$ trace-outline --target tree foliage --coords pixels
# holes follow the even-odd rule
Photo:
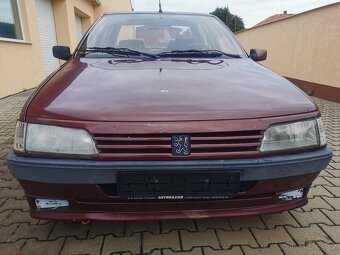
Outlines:
[[[238,16],[233,14],[230,12],[228,7],[217,7],[211,14],[216,16],[229,27],[231,31],[236,32],[245,29],[244,23],[242,18]]]

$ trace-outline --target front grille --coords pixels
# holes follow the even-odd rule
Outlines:
[[[172,134],[94,134],[93,137],[96,143],[97,148],[99,152],[99,157],[103,159],[114,159],[118,160],[133,159],[147,160],[168,159],[205,159],[251,157],[260,154],[259,149],[263,136],[262,130],[254,131],[224,132],[198,133],[194,133],[190,134],[191,146],[191,156],[176,157],[172,155],[171,142],[171,138]]]

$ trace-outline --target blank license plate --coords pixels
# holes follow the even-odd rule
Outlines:
[[[238,172],[226,172],[217,171],[213,172],[182,172],[178,173],[158,172],[143,173],[135,172],[119,172],[117,176],[117,192],[121,199],[140,200],[146,199],[159,200],[197,199],[229,199],[234,197],[238,191],[240,175]]]

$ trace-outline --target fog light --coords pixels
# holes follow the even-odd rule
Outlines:
[[[69,202],[66,200],[60,200],[42,199],[35,199],[35,203],[37,208],[40,209],[56,209],[62,207],[67,207],[69,206]]]
[[[295,199],[302,198],[304,193],[304,189],[299,189],[297,190],[290,191],[288,192],[282,193],[279,197],[280,200],[290,200]]]

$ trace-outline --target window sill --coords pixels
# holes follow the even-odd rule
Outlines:
[[[29,42],[25,42],[24,40],[13,39],[0,37],[0,42],[4,42],[13,43],[24,44],[31,45],[33,44]]]

